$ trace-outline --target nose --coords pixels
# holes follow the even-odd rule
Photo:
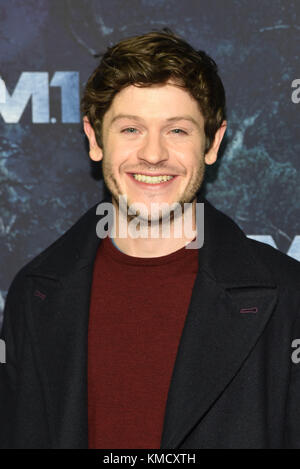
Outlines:
[[[162,162],[168,160],[169,156],[168,150],[162,140],[161,135],[157,132],[152,131],[146,136],[142,146],[138,152],[138,158],[147,162],[151,164],[157,164]]]

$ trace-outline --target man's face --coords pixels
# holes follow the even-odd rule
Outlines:
[[[114,204],[117,208],[120,195],[126,195],[128,206],[137,202],[143,204],[147,209],[150,218],[152,203],[166,203],[170,206],[175,202],[182,203],[195,201],[196,194],[202,184],[205,171],[205,162],[211,165],[215,156],[208,153],[204,156],[205,141],[204,126],[204,120],[197,103],[188,92],[169,81],[165,84],[145,87],[128,86],[116,95],[103,120],[103,149],[99,148],[95,141],[93,130],[85,126],[85,130],[93,150],[90,155],[93,160],[102,160],[102,170],[105,183],[112,195]]]

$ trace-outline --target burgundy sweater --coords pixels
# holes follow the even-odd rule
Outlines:
[[[167,396],[178,347],[187,312],[198,267],[198,250],[182,248],[168,255],[151,258],[141,258],[130,256],[118,250],[109,237],[102,239],[95,259],[91,295],[88,341],[88,394],[89,448],[108,449],[156,449],[160,447]]]

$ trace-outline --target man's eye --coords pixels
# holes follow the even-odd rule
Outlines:
[[[134,132],[138,129],[132,128],[127,128],[123,130],[122,129],[122,133],[136,133]]]
[[[174,132],[176,134],[181,134],[179,133],[186,134],[188,133],[186,132],[181,129],[175,128],[177,129],[173,129],[172,132]]]

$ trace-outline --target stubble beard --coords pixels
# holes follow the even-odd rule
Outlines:
[[[170,217],[171,222],[179,212],[184,213],[184,203],[192,203],[195,199],[198,192],[202,186],[205,177],[206,165],[204,160],[204,156],[200,158],[200,162],[197,171],[193,176],[188,186],[180,198],[170,205],[174,204],[179,205],[180,211],[174,213],[174,210],[159,210],[159,216],[153,217],[151,219],[151,209],[148,217],[137,209],[134,215],[129,214],[129,209],[132,204],[133,208],[135,203],[128,198],[127,194],[122,193],[120,186],[114,176],[109,159],[103,150],[102,171],[105,184],[111,195],[118,209],[123,211],[124,216],[124,208],[126,211],[128,224],[134,218],[138,217],[144,222],[148,222],[148,226],[152,223],[156,223],[161,225],[165,217]],[[126,196],[127,199],[126,204],[126,209],[124,204],[120,207],[119,198],[121,196]]]

